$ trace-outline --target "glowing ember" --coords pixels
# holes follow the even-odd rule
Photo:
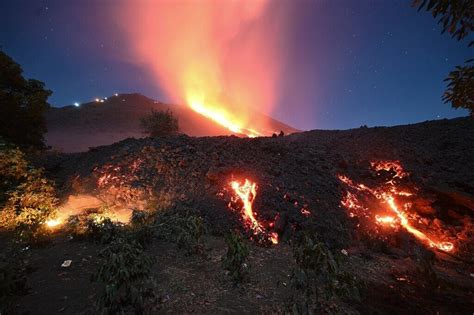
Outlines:
[[[57,219],[51,219],[47,221],[46,224],[47,227],[52,228],[59,226],[62,222],[61,220]]]
[[[278,234],[276,232],[272,232],[271,235],[271,242],[274,244],[278,244]]]
[[[371,166],[374,170],[378,172],[382,170],[387,171],[393,171],[397,174],[393,177],[401,178],[399,179],[406,177],[408,174],[403,169],[399,161],[379,161],[375,162],[371,162]]]
[[[375,217],[377,222],[385,224],[390,224],[394,223],[395,219],[394,217],[388,216],[380,216],[376,215],[376,217]]]
[[[301,214],[305,215],[303,216],[307,216],[311,215],[311,213],[307,208],[304,207],[300,209]]]
[[[242,201],[243,205],[242,212],[243,210],[243,218],[246,225],[253,231],[254,235],[263,235],[270,241],[274,244],[278,244],[278,234],[275,232],[268,234],[263,226],[255,217],[253,210],[253,203],[255,199],[256,195],[256,183],[253,183],[246,179],[243,185],[237,181],[232,181],[230,185],[238,198]]]
[[[386,161],[382,162],[372,162],[371,165],[375,171],[383,170],[396,172],[392,179],[388,181],[383,185],[374,189],[368,187],[362,184],[355,184],[348,177],[341,175],[337,177],[351,189],[358,192],[362,198],[365,194],[374,197],[382,203],[388,205],[388,209],[396,215],[396,217],[383,214],[375,214],[375,222],[382,225],[387,225],[395,228],[401,226],[408,232],[431,247],[444,251],[451,251],[455,246],[449,242],[442,242],[438,241],[433,237],[428,236],[413,225],[410,221],[410,217],[407,213],[411,206],[411,203],[404,202],[401,207],[397,204],[396,197],[408,197],[413,195],[412,193],[399,190],[394,179],[396,178],[400,179],[409,175],[403,169],[398,161]],[[368,212],[368,208],[364,207],[358,197],[353,193],[348,190],[340,203],[350,211],[350,216],[364,217],[368,218],[372,217]]]

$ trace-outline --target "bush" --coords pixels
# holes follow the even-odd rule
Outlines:
[[[19,234],[21,238],[27,241],[33,241],[38,240],[44,230],[46,221],[55,215],[58,200],[55,196],[55,189],[53,183],[44,177],[43,170],[33,168],[29,166],[23,153],[17,149],[3,148],[0,152],[0,170],[5,179],[2,184],[1,200],[0,227],[8,229],[15,229]]]
[[[151,222],[153,216],[148,212],[144,211],[134,210],[131,217],[130,222],[130,232],[133,238],[143,246],[147,245],[151,242],[153,238],[155,233],[155,229]]]
[[[92,277],[94,281],[102,283],[104,287],[102,293],[97,301],[95,306],[97,313],[104,314],[124,314],[132,308],[135,314],[141,314],[150,306],[148,305],[154,298],[154,294],[153,290],[156,285],[151,273],[154,260],[145,254],[140,244],[133,240],[123,235],[114,238],[108,246],[101,251],[99,255],[101,259],[99,271]]]
[[[242,282],[248,273],[249,269],[249,264],[247,263],[247,259],[249,255],[249,250],[247,245],[241,235],[236,233],[230,233],[226,238],[227,247],[228,247],[226,255],[223,260],[223,265],[225,269],[229,271],[230,276],[235,283]]]
[[[169,109],[165,111],[160,111],[152,110],[148,116],[141,118],[140,123],[143,131],[151,137],[157,137],[175,134],[177,133],[179,129],[178,120]]]
[[[331,312],[338,312],[335,302],[338,298],[356,301],[360,300],[360,289],[363,285],[353,275],[342,270],[338,260],[324,243],[320,242],[316,234],[305,233],[299,236],[293,247],[293,253],[296,264],[292,276],[292,282],[297,291],[292,303],[291,308],[293,313],[302,314],[314,313],[316,311],[325,309]]]
[[[181,248],[187,249],[188,253],[198,252],[202,249],[201,238],[206,231],[206,226],[203,219],[199,216],[192,214],[188,211],[179,212],[177,211],[170,211],[157,216],[155,226],[156,236],[162,239],[176,243]]]
[[[123,233],[121,224],[112,222],[110,218],[106,218],[99,220],[96,218],[90,217],[86,219],[85,226],[85,234],[88,238],[93,240],[101,244],[109,244],[115,239]]]

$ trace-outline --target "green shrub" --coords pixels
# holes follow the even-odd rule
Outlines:
[[[179,129],[178,120],[169,109],[165,111],[160,111],[152,110],[149,115],[141,118],[140,123],[143,131],[151,137],[157,137],[175,134],[177,133]]]
[[[336,301],[340,299],[355,301],[360,301],[360,290],[363,286],[361,282],[352,275],[341,268],[341,262],[333,254],[325,244],[319,241],[316,233],[304,233],[298,237],[293,245],[293,253],[296,264],[292,276],[292,283],[297,292],[293,300],[291,307],[292,312],[298,314],[310,314],[316,311],[322,312],[322,310],[333,312],[338,312]]]
[[[101,260],[98,272],[93,276],[93,280],[103,285],[103,290],[95,305],[97,313],[104,314],[124,314],[132,311],[137,314],[142,314],[150,305],[154,298],[154,289],[156,285],[151,273],[154,260],[145,254],[140,244],[134,240],[123,235],[114,238],[99,254]]]
[[[247,245],[241,235],[234,232],[229,234],[226,238],[227,252],[223,260],[223,265],[225,269],[229,271],[230,276],[235,283],[242,282],[245,278],[248,273],[249,269],[249,265],[247,261],[249,254],[249,249]]]
[[[92,218],[87,218],[85,225],[85,235],[90,239],[96,241],[101,244],[108,244],[121,235],[123,226],[119,223],[113,222],[110,218],[106,218],[99,220]]]
[[[143,211],[134,210],[131,217],[130,222],[130,232],[133,238],[143,246],[145,246],[151,242],[153,238],[155,233],[155,229],[151,222],[153,216],[149,212]]]
[[[203,219],[199,216],[192,214],[188,211],[179,212],[177,211],[169,211],[156,217],[155,229],[156,235],[159,238],[176,243],[181,248],[187,249],[188,253],[198,252],[202,249],[201,238],[206,231],[206,226]]]

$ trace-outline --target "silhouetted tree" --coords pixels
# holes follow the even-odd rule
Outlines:
[[[178,132],[179,128],[178,120],[169,109],[165,111],[160,111],[152,110],[150,114],[146,116],[141,118],[141,126],[144,132],[145,133],[152,137],[164,136],[167,135],[175,134]]]
[[[413,0],[412,5],[420,10],[424,9],[432,14],[434,18],[438,18],[438,22],[442,27],[442,33],[449,32],[454,39],[461,40],[467,37],[474,29],[474,0]],[[444,93],[442,98],[445,103],[450,102],[454,108],[467,108],[473,116],[474,114],[474,68],[473,63],[474,59],[467,60],[464,66],[458,66],[455,70],[451,71],[445,80],[448,84],[447,89]],[[474,40],[469,43],[470,47],[474,46]]]
[[[45,88],[44,82],[32,79],[26,79],[22,76],[23,71],[20,65],[15,62],[12,58],[0,50],[0,136],[6,140],[23,147],[44,148],[44,140],[43,136],[47,129],[44,115],[46,111],[50,106],[46,99],[53,93]]]
[[[424,9],[427,11],[431,12],[434,18],[439,18],[438,22],[443,28],[442,33],[449,32],[454,39],[461,40],[463,39],[471,33],[474,29],[474,2],[471,0],[413,0],[412,5],[420,10]],[[474,44],[474,42],[470,42],[470,46]]]

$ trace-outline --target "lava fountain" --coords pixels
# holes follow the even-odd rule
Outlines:
[[[398,161],[383,161],[381,162],[371,162],[371,168],[379,175],[381,171],[392,172],[393,176],[387,180],[384,184],[375,188],[371,188],[363,184],[357,184],[347,177],[342,175],[338,176],[339,180],[345,184],[349,188],[346,192],[341,203],[349,212],[349,217],[374,218],[375,223],[383,226],[395,228],[402,227],[409,233],[424,243],[433,248],[448,252],[454,249],[453,243],[438,240],[437,236],[429,236],[415,226],[415,222],[421,222],[415,213],[410,212],[411,206],[410,202],[397,201],[397,198],[401,199],[412,196],[412,193],[400,189],[398,183],[399,180],[409,175],[404,171],[401,165]],[[366,206],[360,200],[363,196],[363,194],[367,194],[379,201],[380,208],[377,213],[373,216],[373,210]]]

